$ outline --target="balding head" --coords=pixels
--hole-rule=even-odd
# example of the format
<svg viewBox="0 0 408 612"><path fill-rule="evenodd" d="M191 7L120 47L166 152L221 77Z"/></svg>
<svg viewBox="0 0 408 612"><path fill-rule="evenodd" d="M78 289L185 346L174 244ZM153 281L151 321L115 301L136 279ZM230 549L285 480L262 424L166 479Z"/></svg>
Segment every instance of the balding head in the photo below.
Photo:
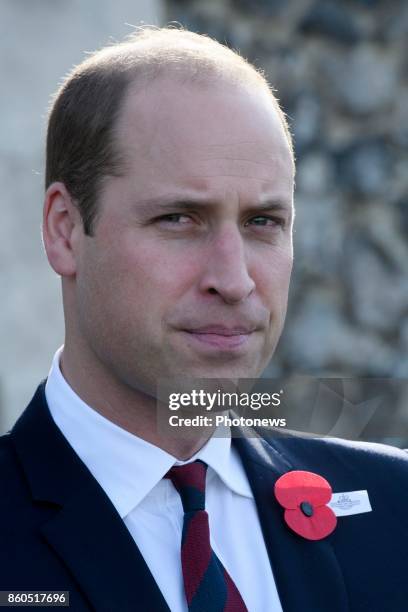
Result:
<svg viewBox="0 0 408 612"><path fill-rule="evenodd" d="M63 182L80 212L86 234L92 235L97 212L97 201L106 178L123 175L126 167L126 158L118 145L115 130L129 87L142 89L164 76L182 84L210 87L222 82L235 86L239 85L253 91L259 88L268 94L284 129L293 160L293 151L291 137L284 114L280 108L272 90L262 73L235 52L207 36L175 28L157 28L147 27L139 29L124 42L106 47L93 54L71 72L55 95L50 114L47 138L46 187L56 181Z"/></svg>

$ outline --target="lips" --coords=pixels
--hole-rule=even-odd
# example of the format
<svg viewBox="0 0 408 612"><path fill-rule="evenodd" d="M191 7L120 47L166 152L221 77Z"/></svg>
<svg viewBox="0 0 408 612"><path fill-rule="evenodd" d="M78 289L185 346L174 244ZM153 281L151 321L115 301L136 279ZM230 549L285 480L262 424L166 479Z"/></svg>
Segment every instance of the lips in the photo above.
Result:
<svg viewBox="0 0 408 612"><path fill-rule="evenodd" d="M231 336L244 335L249 334L253 332L255 328L247 326L236 326L230 327L215 325L208 326L185 330L190 333L197 334L211 334L221 336Z"/></svg>
<svg viewBox="0 0 408 612"><path fill-rule="evenodd" d="M216 325L212 325L189 330L184 330L193 341L197 345L204 347L227 351L236 350L245 345L248 341L255 330L253 327L240 326L228 327Z"/></svg>

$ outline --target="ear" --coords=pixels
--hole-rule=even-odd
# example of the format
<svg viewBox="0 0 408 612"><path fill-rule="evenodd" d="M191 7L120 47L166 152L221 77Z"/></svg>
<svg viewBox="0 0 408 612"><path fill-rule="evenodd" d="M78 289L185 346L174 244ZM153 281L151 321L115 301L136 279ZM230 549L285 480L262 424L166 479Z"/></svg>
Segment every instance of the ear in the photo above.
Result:
<svg viewBox="0 0 408 612"><path fill-rule="evenodd" d="M45 195L43 214L43 223L42 232L44 247L50 264L56 273L62 276L75 276L77 267L76 258L76 245L78 241L78 236L83 235L83 226L80 214L69 193L64 184L60 182L54 182L48 188Z"/></svg>

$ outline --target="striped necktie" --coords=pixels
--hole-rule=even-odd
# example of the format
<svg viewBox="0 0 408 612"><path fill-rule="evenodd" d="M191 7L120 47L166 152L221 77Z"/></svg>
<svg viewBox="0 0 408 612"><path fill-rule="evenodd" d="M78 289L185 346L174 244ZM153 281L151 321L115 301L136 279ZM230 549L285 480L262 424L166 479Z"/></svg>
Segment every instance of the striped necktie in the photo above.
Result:
<svg viewBox="0 0 408 612"><path fill-rule="evenodd" d="M184 586L189 612L247 612L247 609L237 588L226 570L211 548L208 515L205 509L205 488L207 464L198 460L181 466L173 466L167 473L165 477L170 479L180 495L184 511L184 517L181 546L181 558Z"/></svg>

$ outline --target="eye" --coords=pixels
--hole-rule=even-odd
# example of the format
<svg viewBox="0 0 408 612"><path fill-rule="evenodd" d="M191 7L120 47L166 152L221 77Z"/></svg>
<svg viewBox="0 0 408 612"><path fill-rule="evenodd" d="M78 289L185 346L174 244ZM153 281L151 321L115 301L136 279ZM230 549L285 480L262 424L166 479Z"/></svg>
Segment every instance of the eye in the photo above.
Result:
<svg viewBox="0 0 408 612"><path fill-rule="evenodd" d="M169 214L161 216L156 219L157 222L162 222L170 224L175 224L179 225L186 224L192 221L191 217L187 215L180 213L171 213L173 214Z"/></svg>
<svg viewBox="0 0 408 612"><path fill-rule="evenodd" d="M274 217L266 215L260 215L250 219L247 223L248 224L250 223L256 226L263 227L267 227L274 228L279 227L283 228L285 225L285 219L278 217Z"/></svg>

